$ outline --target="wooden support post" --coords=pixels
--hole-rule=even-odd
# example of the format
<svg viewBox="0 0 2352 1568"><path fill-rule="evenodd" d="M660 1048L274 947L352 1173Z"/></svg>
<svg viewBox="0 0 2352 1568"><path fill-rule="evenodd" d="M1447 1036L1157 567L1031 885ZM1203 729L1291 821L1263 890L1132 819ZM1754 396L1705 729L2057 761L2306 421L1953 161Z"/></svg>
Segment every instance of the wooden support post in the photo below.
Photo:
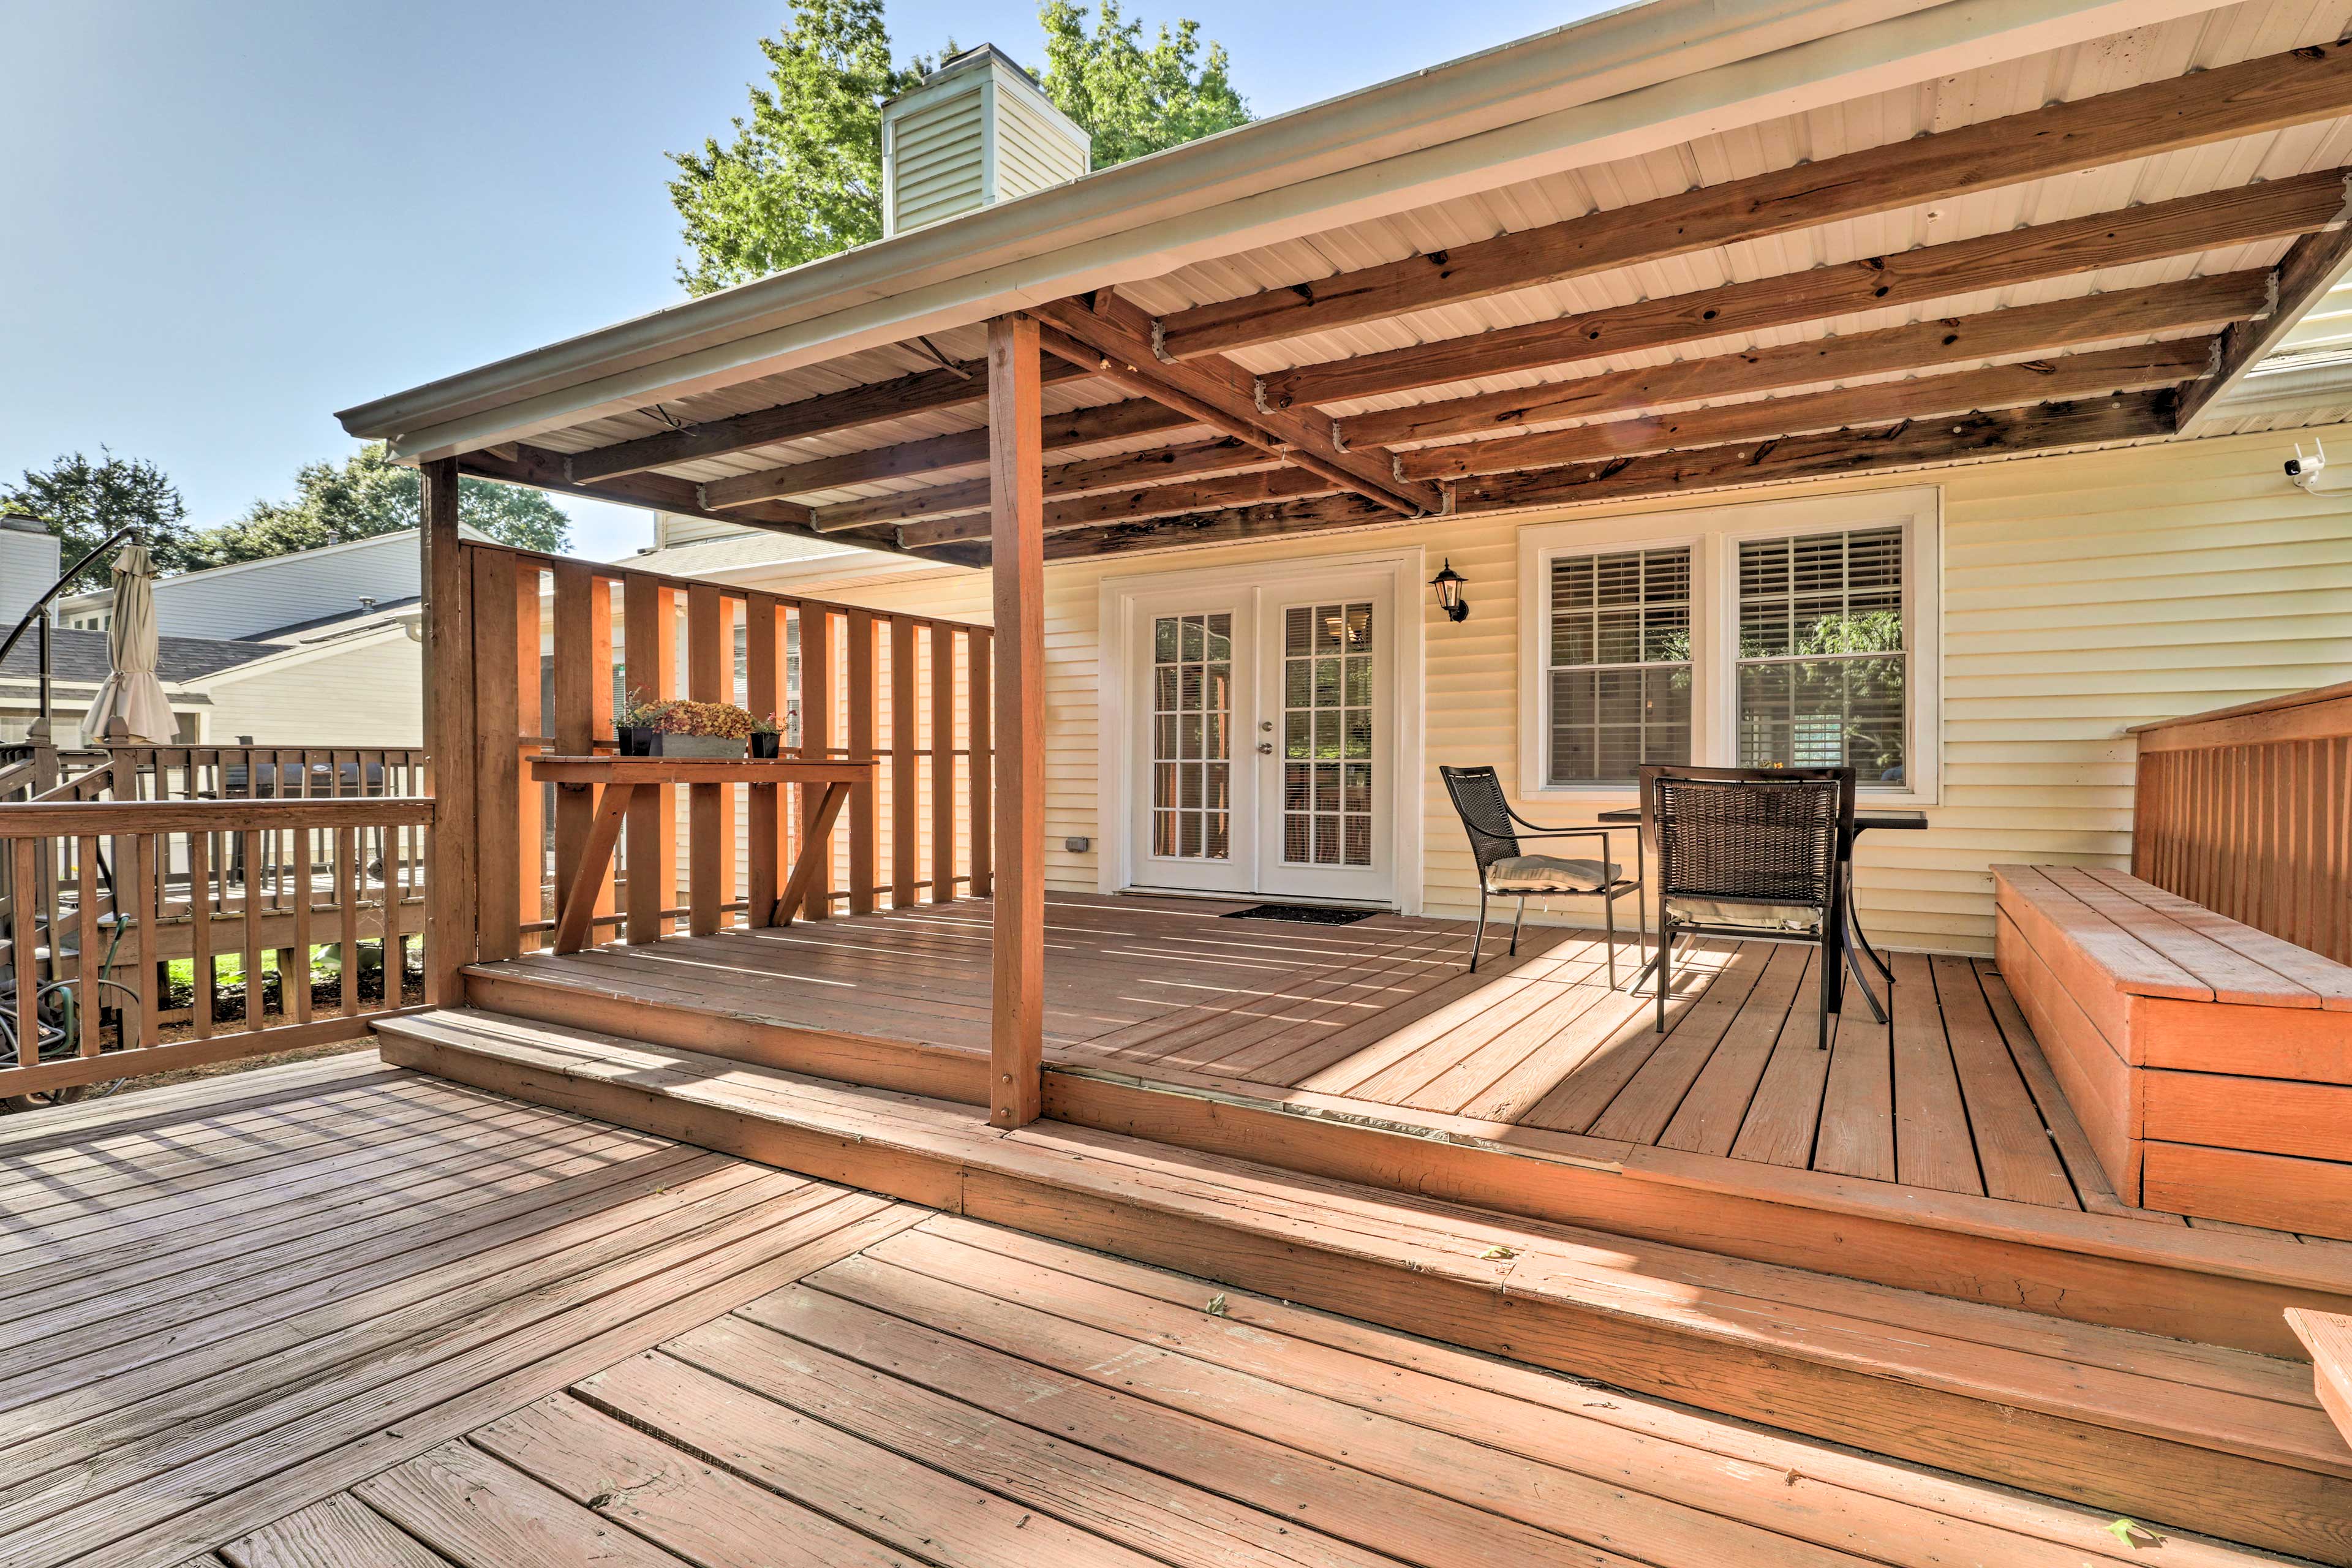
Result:
<svg viewBox="0 0 2352 1568"><path fill-rule="evenodd" d="M995 658L994 728L1008 746L996 775L994 849L997 868L992 925L991 1122L1004 1130L1026 1125L1041 1115L1044 994L1043 507L1039 328L1034 318L1015 316L992 319L989 327L992 579Z"/></svg>
<svg viewBox="0 0 2352 1568"><path fill-rule="evenodd" d="M748 791L747 856L747 926L761 927L772 924L779 893L782 817L780 808L781 785L752 784ZM782 605L773 595L753 593L746 598L746 706L757 720L781 711Z"/></svg>
<svg viewBox="0 0 2352 1568"><path fill-rule="evenodd" d="M630 804L625 842L628 870L626 942L635 944L656 942L666 927L662 912L676 896L676 821L671 785L660 784L639 787ZM633 574L624 577L624 639L629 702L650 702L678 695L676 667L676 592L649 577Z"/></svg>
<svg viewBox="0 0 2352 1568"><path fill-rule="evenodd" d="M478 838L474 759L476 752L469 574L458 534L458 472L456 458L435 458L421 464L421 541L425 648L424 714L431 792L436 797L438 831L431 836L432 857L427 874L426 1002L449 1005L463 1000L462 970L475 959L476 873Z"/></svg>
<svg viewBox="0 0 2352 1568"><path fill-rule="evenodd" d="M591 577L589 587L589 637L586 650L590 699L589 750L592 753L598 742L614 736L614 665L613 628L613 584L601 574ZM599 917L616 912L616 867L608 856L594 908Z"/></svg>

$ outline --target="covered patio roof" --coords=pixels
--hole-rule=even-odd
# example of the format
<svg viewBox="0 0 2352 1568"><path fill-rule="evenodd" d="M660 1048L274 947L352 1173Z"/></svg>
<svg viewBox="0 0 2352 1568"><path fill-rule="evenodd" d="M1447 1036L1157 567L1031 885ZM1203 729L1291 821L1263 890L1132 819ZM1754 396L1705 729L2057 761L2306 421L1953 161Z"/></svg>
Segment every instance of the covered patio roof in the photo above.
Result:
<svg viewBox="0 0 2352 1568"><path fill-rule="evenodd" d="M2352 264L2345 216L2352 144L2352 0L2324 4L1748 6L1695 8L1660 0L850 252L654 316L346 412L347 428L487 477L971 565L988 560L986 321L1024 310L1044 323L1046 551L1065 557L1972 460L2189 435Z"/></svg>

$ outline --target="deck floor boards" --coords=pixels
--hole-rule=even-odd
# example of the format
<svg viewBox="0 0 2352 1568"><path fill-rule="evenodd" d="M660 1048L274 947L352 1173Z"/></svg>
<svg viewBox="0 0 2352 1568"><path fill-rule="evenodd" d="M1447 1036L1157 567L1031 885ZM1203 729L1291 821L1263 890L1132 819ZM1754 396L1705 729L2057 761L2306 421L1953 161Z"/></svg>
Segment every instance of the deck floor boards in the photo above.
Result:
<svg viewBox="0 0 2352 1568"><path fill-rule="evenodd" d="M44 1215L18 1231L28 1269L0 1279L0 1319L22 1361L0 1410L0 1562L25 1568L530 1568L566 1561L634 1568L1027 1568L1043 1562L1114 1568L1438 1568L1507 1558L1547 1566L2094 1564L2136 1562L2102 1514L1721 1416L407 1073L356 1052L333 1068L258 1069L201 1094L72 1110L69 1137L19 1139L48 1172ZM121 1254L101 1221L147 1191L106 1153L178 1152L163 1186L244 1159L296 1127L345 1156L344 1177L291 1166L210 1203L184 1253ZM1580 981L1551 979L1525 1034L1449 1052L1430 1082L1487 1053L1472 1076L1591 1056L1604 1036ZM1201 1157L1228 1202L1372 1227L1311 1179ZM1063 1129L1042 1133L1162 1183L1149 1145ZM2115 1340L2053 1323L2032 1353L2070 1358L2102 1376ZM1662 1287L1721 1291L1757 1269L1692 1254ZM2272 1558L2176 1536L2165 1558L2187 1568L2232 1568ZM1987 1312L1952 1304L1934 1310L1961 1340ZM77 1259L110 1258L89 1292L68 1291ZM961 1117L961 1108L907 1100L900 1115Z"/></svg>

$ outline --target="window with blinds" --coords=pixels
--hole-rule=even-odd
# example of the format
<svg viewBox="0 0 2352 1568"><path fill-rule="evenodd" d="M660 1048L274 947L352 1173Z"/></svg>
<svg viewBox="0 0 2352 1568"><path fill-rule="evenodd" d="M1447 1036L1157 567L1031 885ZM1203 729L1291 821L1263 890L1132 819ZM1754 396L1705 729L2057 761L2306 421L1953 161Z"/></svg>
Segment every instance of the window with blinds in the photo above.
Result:
<svg viewBox="0 0 2352 1568"><path fill-rule="evenodd" d="M1693 550L1684 545L1554 557L1549 571L1548 782L1556 785L1631 784L1643 763L1687 764L1691 760Z"/></svg>
<svg viewBox="0 0 2352 1568"><path fill-rule="evenodd" d="M1738 582L1737 729L1740 766L1853 766L1863 785L1905 784L1907 722L1907 654L1903 605L1904 533L1900 526L1740 541Z"/></svg>

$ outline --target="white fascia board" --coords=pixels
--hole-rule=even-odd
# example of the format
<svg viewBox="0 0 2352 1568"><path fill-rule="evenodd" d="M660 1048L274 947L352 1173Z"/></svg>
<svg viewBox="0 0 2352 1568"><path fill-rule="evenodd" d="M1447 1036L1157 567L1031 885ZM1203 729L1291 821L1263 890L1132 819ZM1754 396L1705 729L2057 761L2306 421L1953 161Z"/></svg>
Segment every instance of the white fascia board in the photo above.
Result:
<svg viewBox="0 0 2352 1568"><path fill-rule="evenodd" d="M2297 360L2260 363L2205 406L2198 424L2221 418L2293 414L2352 404L2352 352L2312 355Z"/></svg>
<svg viewBox="0 0 2352 1568"><path fill-rule="evenodd" d="M1005 310L1559 171L1643 153L1698 137L2214 8L2215 0L1655 0L1211 138L349 410L338 416L355 437L389 439L402 459L451 455L990 318Z"/></svg>

